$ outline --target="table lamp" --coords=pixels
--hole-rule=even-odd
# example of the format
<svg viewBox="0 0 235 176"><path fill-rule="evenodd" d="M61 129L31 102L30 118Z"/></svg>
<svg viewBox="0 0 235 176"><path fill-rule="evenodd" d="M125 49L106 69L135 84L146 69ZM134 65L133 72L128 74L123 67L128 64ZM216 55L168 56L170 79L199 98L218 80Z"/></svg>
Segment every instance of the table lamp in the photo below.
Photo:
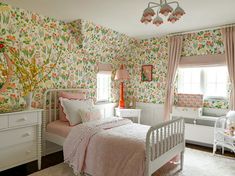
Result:
<svg viewBox="0 0 235 176"><path fill-rule="evenodd" d="M119 108L125 108L124 93L124 82L125 80L129 80L130 76L129 78L129 74L128 72L124 66L123 64L119 67L121 68L116 71L115 80L119 80L120 82L120 97L119 104Z"/></svg>

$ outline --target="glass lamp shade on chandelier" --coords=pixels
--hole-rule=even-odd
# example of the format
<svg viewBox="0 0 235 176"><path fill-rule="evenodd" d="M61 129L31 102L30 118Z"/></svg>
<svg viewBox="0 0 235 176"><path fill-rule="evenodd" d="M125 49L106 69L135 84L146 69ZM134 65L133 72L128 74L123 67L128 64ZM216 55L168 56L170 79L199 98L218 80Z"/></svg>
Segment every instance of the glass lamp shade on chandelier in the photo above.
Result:
<svg viewBox="0 0 235 176"><path fill-rule="evenodd" d="M166 17L168 17L167 21L174 23L180 19L185 13L185 11L180 7L178 2L176 1L171 2L167 2L167 0L160 0L160 3L150 2L148 3L148 7L144 10L143 15L141 19L141 22L145 24L151 23L151 22L158 27L159 26L162 24L163 24L163 18L159 15L162 15ZM170 5L176 5L176 7L174 10L173 7ZM156 14L155 11L153 9L156 9ZM156 15L156 16L154 19L153 17Z"/></svg>
<svg viewBox="0 0 235 176"><path fill-rule="evenodd" d="M120 95L119 104L119 108L125 108L124 93L124 82L125 80L129 80L130 76L129 78L129 74L128 72L124 66L123 63L120 68L120 69L117 70L115 76L115 80L119 80L120 82Z"/></svg>

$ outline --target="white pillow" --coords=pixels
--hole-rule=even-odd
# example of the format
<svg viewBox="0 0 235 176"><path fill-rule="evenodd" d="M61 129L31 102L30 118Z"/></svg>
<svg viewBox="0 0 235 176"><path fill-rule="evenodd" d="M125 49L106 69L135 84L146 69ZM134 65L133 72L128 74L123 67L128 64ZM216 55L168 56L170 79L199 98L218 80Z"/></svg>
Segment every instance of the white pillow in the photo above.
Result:
<svg viewBox="0 0 235 176"><path fill-rule="evenodd" d="M79 115L81 118L83 123L86 122L97 120L101 119L102 117L102 113L100 109L97 109L93 108L91 109L86 109L88 110L80 109L79 110Z"/></svg>
<svg viewBox="0 0 235 176"><path fill-rule="evenodd" d="M93 107L93 101L91 99L85 100L71 100L64 98L60 97L59 99L63 108L64 114L65 112L67 119L68 117L69 124L72 126L76 125L82 122L82 120L80 116L79 115L79 109L81 109L88 110L88 109Z"/></svg>

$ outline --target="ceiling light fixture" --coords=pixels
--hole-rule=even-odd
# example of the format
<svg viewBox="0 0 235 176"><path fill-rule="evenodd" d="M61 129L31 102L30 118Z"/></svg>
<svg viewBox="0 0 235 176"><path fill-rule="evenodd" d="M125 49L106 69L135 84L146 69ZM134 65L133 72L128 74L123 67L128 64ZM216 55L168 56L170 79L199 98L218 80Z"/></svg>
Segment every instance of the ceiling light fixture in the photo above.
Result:
<svg viewBox="0 0 235 176"><path fill-rule="evenodd" d="M178 2L176 1L171 2L167 2L167 0L160 0L160 3L150 2L148 3L148 7L144 10L143 15L140 21L145 24L147 24L151 22L157 26L159 26L163 23L163 19L160 16L160 14L166 17L169 16L167 20L168 21L172 23L174 23L180 19L185 13L185 11L180 7ZM174 4L176 4L177 5L175 9L174 9L169 5ZM157 9L157 13L156 13L155 12L153 9ZM156 16L153 20L153 17L156 15Z"/></svg>

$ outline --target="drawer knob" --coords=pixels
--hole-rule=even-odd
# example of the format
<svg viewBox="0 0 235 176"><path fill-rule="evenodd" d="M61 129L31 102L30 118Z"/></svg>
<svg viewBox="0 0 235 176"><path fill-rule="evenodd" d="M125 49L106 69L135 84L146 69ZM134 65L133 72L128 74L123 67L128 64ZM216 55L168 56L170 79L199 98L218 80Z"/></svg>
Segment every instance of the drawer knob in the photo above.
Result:
<svg viewBox="0 0 235 176"><path fill-rule="evenodd" d="M25 117L18 120L19 121L27 121L27 118Z"/></svg>
<svg viewBox="0 0 235 176"><path fill-rule="evenodd" d="M28 150L27 149L26 154L30 154L31 152L31 150Z"/></svg>
<svg viewBox="0 0 235 176"><path fill-rule="evenodd" d="M26 137L32 135L28 132L24 134L23 137Z"/></svg>

